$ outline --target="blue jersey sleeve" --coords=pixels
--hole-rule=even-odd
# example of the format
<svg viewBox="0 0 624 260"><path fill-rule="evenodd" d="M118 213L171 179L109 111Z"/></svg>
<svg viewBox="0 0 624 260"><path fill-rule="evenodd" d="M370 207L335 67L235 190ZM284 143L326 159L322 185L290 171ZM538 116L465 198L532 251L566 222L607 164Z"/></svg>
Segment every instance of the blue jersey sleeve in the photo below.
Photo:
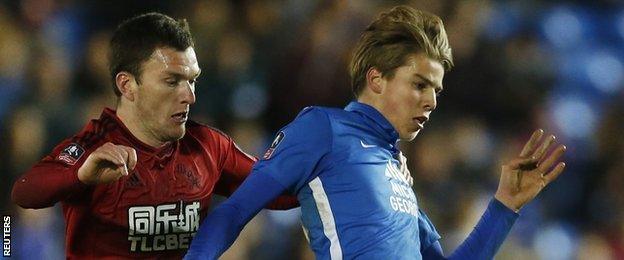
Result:
<svg viewBox="0 0 624 260"><path fill-rule="evenodd" d="M279 131L275 139L264 155L254 166L254 170L271 176L285 187L293 194L310 181L314 176L315 169L322 157L330 151L332 140L332 134L330 122L327 113L320 108L308 107L301 112L295 120Z"/></svg>
<svg viewBox="0 0 624 260"><path fill-rule="evenodd" d="M421 248L421 252L439 240L441 237L435 228L433 224L427 216L422 210L419 210L418 220L419 234L420 244Z"/></svg>
<svg viewBox="0 0 624 260"><path fill-rule="evenodd" d="M423 259L492 259L505 239L519 215L508 208L496 199L492 199L489 204L487 209L474 229L464 241L448 258L444 257L441 245L437 240L429 246L421 249Z"/></svg>
<svg viewBox="0 0 624 260"><path fill-rule="evenodd" d="M254 167L251 174L233 194L230 198L216 208L202 223L184 259L217 259L234 241L246 223L270 201L286 190L294 191L307 182L321 157L328 151L331 142L328 117L321 109L308 108L301 112L299 116L290 124L281 130L261 160Z"/></svg>
<svg viewBox="0 0 624 260"><path fill-rule="evenodd" d="M252 172L239 188L235 191L231 197L214 209L202 223L199 230L193 239L190 247L185 257L186 260L203 259L217 259L224 251L228 249L238 236L247 222L261 210L263 206L283 192L285 188L271 177L265 174L256 172Z"/></svg>

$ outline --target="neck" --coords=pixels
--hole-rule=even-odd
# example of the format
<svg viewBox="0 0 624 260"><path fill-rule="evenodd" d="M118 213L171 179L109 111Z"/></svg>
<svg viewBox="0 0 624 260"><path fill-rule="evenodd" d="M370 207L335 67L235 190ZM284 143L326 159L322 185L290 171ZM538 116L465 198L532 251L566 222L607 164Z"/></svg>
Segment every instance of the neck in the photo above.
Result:
<svg viewBox="0 0 624 260"><path fill-rule="evenodd" d="M131 108L127 105L122 105L120 100L118 104L116 112L117 116L135 138L144 143L155 148L158 148L163 146L167 143L156 138L154 134L144 125L138 114L137 116L136 109Z"/></svg>
<svg viewBox="0 0 624 260"><path fill-rule="evenodd" d="M397 125L395 124L389 114L388 115L385 108L384 110L384 105L382 104L380 99L364 92L357 98L357 102L365 104L370 106L376 109L390 124L394 129L394 130L398 131Z"/></svg>
<svg viewBox="0 0 624 260"><path fill-rule="evenodd" d="M357 102L365 104L373 107L378 111L386 118L388 118L383 112L380 105L376 102L375 103L376 99L372 98L364 93L363 93L357 98Z"/></svg>

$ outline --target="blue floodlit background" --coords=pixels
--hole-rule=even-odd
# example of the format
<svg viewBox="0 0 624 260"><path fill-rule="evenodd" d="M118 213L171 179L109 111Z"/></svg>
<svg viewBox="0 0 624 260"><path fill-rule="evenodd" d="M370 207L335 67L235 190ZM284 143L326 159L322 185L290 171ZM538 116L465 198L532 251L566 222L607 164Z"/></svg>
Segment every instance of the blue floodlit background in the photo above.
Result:
<svg viewBox="0 0 624 260"><path fill-rule="evenodd" d="M441 234L446 253L452 251L470 232L496 188L501 162L515 156L534 128L544 128L568 146L566 173L526 207L498 254L497 259L624 259L624 8L620 1L438 1L322 1L316 0L154 1L0 0L0 176L2 213L13 215L13 258L18 259L64 259L64 223L59 206L40 210L23 210L11 203L9 197L12 182L60 141L76 133L92 118L98 117L103 107L115 105L106 66L107 43L116 23L132 15L149 11L158 11L189 20L202 70L191 118L220 128L230 135L249 153L261 155L276 130L293 119L300 109L308 105L345 106L351 98L346 67L354 44L359 34L377 13L399 3L405 3L440 15L444 20L454 53L456 67L444 79L445 90L426 128L414 142L401 145L408 156L420 208L427 212ZM224 259L314 259L301 230L298 209L285 212L262 211L248 226Z"/></svg>

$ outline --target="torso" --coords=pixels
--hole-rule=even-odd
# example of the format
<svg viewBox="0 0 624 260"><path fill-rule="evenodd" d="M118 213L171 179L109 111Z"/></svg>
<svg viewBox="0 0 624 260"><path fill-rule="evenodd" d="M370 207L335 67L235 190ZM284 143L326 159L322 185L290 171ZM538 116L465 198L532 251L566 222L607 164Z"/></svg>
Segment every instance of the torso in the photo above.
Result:
<svg viewBox="0 0 624 260"><path fill-rule="evenodd" d="M332 150L319 164L316 175L298 194L302 206L304 226L308 229L311 245L319 259L330 258L331 253L339 249L346 260L355 257L393 259L412 258L417 252L419 247L418 220L418 206L416 198L409 182L399 171L399 161L393 158L389 143L383 141L359 122L355 115L341 110L333 110L330 114L333 136ZM412 248L412 254L391 256L387 252L395 252L402 247ZM321 197L326 197L330 207L323 205Z"/></svg>
<svg viewBox="0 0 624 260"><path fill-rule="evenodd" d="M67 226L67 258L129 258L133 257L152 258L182 258L199 227L200 220L205 217L210 204L211 196L221 175L220 157L214 147L219 146L218 141L202 140L192 133L199 131L209 132L214 130L201 126L195 126L193 130L188 130L186 135L168 148L157 151L139 145L121 129L113 129L92 140L97 140L90 146L97 147L107 142L133 147L137 152L138 160L137 165L131 173L114 182L95 186L84 197L62 202Z"/></svg>

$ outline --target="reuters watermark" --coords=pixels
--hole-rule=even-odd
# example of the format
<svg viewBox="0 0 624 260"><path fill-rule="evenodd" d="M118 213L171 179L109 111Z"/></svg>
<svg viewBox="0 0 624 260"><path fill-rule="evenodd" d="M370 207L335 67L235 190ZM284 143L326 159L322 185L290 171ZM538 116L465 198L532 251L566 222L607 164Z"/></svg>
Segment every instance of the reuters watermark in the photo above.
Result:
<svg viewBox="0 0 624 260"><path fill-rule="evenodd" d="M6 257L10 257L11 255L11 216L5 215L3 215L3 224L4 222L3 229L3 256Z"/></svg>

